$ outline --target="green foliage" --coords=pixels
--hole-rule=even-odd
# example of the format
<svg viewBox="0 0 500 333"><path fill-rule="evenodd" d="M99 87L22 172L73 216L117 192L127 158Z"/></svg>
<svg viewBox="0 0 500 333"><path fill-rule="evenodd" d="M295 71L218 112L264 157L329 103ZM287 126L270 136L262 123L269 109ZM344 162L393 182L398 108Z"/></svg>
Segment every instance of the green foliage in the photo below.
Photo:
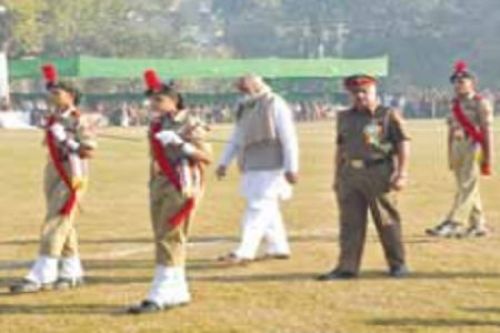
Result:
<svg viewBox="0 0 500 333"><path fill-rule="evenodd" d="M32 55L67 56L78 54L98 56L159 57L201 57L218 56L257 57L309 57L330 56L363 57L390 54L392 65L389 86L410 85L426 86L435 85L445 86L452 62L460 57L468 60L481 77L484 84L498 86L496 79L500 74L500 68L497 64L500 51L497 37L500 26L498 0L483 0L479 2L460 0L266 0L142 0L0 0L9 10L8 15L3 15L1 21L11 29L1 29L0 38L6 40L6 31L9 35L7 46L12 57ZM208 12L202 10L203 4L207 4Z"/></svg>
<svg viewBox="0 0 500 333"><path fill-rule="evenodd" d="M46 2L38 0L5 0L2 5L8 10L3 15L1 19L6 20L8 26L6 30L8 36L2 36L6 43L6 46L12 46L11 53L23 53L27 54L35 52L42 48L43 32L43 25L41 20L42 14L46 8Z"/></svg>

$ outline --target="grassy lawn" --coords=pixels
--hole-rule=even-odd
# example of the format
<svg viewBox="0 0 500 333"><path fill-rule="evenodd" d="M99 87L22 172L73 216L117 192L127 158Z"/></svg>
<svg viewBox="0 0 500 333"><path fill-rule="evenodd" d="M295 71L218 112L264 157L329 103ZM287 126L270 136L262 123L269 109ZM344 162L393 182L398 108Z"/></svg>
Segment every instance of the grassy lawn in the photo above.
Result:
<svg viewBox="0 0 500 333"><path fill-rule="evenodd" d="M424 236L423 230L443 218L451 204L454 182L445 160L445 129L443 121L413 121L409 123L413 139L410 186L401 196L401 208L405 218L404 233L412 275L406 280L393 280L385 276L386 266L373 226L370 230L360 279L346 282L316 282L313 277L332 268L338 255L337 232L337 209L331 188L334 127L330 122L300 125L301 153L301 178L293 200L283 206L292 243L293 258L288 261L256 263L247 267L222 268L213 259L233 249L238 239L239 223L244 203L238 196L238 171L233 167L227 180L218 183L210 169L206 196L193 229L188 272L194 300L190 306L164 313L135 317L122 314L123 307L139 300L146 294L153 272L153 255L147 205L147 162L146 140L138 143L103 139L93 165L91 186L78 221L83 257L89 283L83 288L66 292L11 296L5 293L9 282L23 276L36 255L38 235L44 211L41 184L45 152L41 146L41 133L29 131L0 131L0 333L164 332L358 332L376 333L405 332L500 332L500 229L491 238L476 240L432 239ZM500 221L500 177L494 177L483 182L483 199L489 222L494 229ZM144 136L145 129L109 129L106 133L140 138ZM214 128L212 138L223 139L229 135L229 126ZM222 144L214 144L216 156L220 155Z"/></svg>

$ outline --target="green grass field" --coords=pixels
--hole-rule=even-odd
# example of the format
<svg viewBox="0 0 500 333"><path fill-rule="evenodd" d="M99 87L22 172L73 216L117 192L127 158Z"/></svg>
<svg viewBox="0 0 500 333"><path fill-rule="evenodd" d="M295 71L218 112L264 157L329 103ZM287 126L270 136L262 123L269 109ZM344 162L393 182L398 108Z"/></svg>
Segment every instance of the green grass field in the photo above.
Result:
<svg viewBox="0 0 500 333"><path fill-rule="evenodd" d="M256 263L247 267L221 268L213 259L235 247L238 237L240 216L245 203L238 196L238 173L234 167L226 181L218 182L210 169L208 189L193 230L188 271L194 300L190 306L169 312L136 317L123 314L123 308L145 296L153 273L153 255L147 205L147 144L101 139L99 152L93 164L93 175L83 214L78 220L83 257L89 281L84 288L62 292L12 296L6 293L9 282L23 276L36 255L38 235L44 211L41 184L45 152L41 146L41 133L29 131L0 131L0 289L0 333L163 332L363 332L374 333L409 332L500 332L500 215L500 177L484 180L483 199L489 222L497 231L491 238L477 240L430 239L423 235L424 228L439 222L451 204L454 183L445 161L445 129L443 121L415 121L409 123L413 139L410 186L401 196L409 264L413 272L407 280L393 280L385 276L386 267L380 245L371 226L360 279L346 282L316 282L314 276L332 268L337 257L337 209L331 188L334 133L332 122L299 125L301 144L301 178L293 200L284 207L288 230L291 237L293 256L289 261ZM107 130L109 133L143 138L145 129ZM227 138L229 127L220 127L211 132L214 138ZM219 156L222 145L215 144L215 152Z"/></svg>

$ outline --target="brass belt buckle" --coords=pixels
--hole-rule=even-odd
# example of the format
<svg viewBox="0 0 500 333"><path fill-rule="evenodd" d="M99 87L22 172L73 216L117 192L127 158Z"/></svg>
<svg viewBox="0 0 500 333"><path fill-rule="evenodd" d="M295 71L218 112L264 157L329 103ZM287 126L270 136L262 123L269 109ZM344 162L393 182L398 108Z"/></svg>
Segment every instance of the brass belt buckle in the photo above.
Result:
<svg viewBox="0 0 500 333"><path fill-rule="evenodd" d="M362 169L364 168L364 164L363 160L362 160L356 159L358 160L351 160L350 163L351 167L355 169Z"/></svg>

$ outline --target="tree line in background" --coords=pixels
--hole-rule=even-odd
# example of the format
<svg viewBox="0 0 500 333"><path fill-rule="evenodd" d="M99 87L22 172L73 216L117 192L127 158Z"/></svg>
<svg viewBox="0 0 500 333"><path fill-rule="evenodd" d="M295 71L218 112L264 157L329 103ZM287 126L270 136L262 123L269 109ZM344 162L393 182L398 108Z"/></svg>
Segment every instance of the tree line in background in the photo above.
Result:
<svg viewBox="0 0 500 333"><path fill-rule="evenodd" d="M484 85L499 88L500 66L500 44L497 37L500 30L500 8L498 0L467 1L463 0L249 0L52 0L0 0L0 5L7 7L7 12L2 14L0 36L3 48L13 58L32 56L69 56L80 54L109 57L289 57L311 58L344 56L349 57L367 57L388 54L391 59L391 73L386 85L391 89L404 91L407 87L445 86L454 60L461 58L468 60L475 71L479 73Z"/></svg>

